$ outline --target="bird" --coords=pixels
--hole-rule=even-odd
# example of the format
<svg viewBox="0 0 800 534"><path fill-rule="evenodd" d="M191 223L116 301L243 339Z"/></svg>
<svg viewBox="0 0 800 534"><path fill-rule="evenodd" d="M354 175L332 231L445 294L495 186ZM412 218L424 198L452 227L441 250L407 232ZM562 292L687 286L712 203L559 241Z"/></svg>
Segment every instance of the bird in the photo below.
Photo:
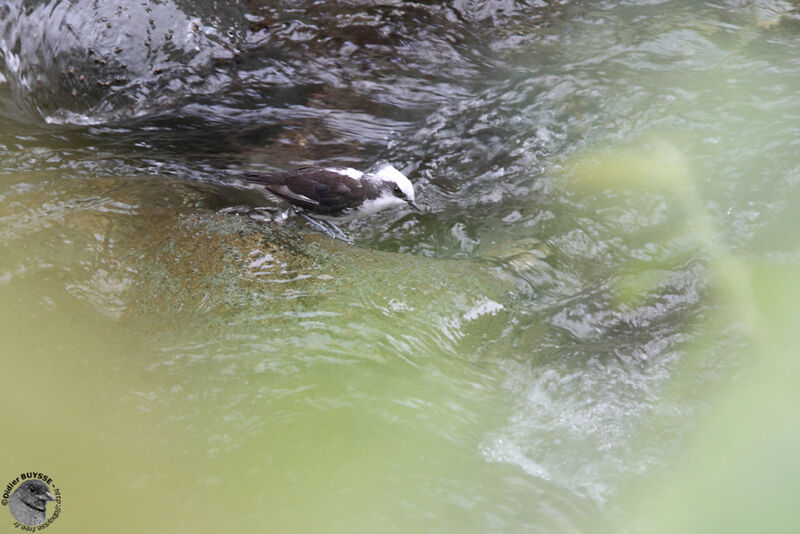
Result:
<svg viewBox="0 0 800 534"><path fill-rule="evenodd" d="M10 511L13 516L18 522L28 526L36 526L45 522L46 518L46 508L47 502L55 500L48 487L43 481L36 479L29 479L22 483L10 497L8 502Z"/></svg>
<svg viewBox="0 0 800 534"><path fill-rule="evenodd" d="M407 177L390 164L379 162L363 172L352 168L340 167L304 167L284 172L264 173L245 173L246 181L263 187L269 192L291 204L295 212L317 229L333 237L350 242L347 237L332 221L348 221L398 205L408 205L414 209L420 211L416 204L413 185Z"/></svg>

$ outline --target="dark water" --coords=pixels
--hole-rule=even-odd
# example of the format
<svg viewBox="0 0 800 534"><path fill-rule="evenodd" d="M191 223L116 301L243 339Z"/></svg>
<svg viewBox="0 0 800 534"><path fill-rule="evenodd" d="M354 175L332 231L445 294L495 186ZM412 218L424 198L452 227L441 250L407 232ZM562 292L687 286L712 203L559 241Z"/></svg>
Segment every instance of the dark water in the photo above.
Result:
<svg viewBox="0 0 800 534"><path fill-rule="evenodd" d="M52 472L71 493L73 519L62 518L62 529L84 532L98 502L132 531L228 529L289 531L574 532L618 531L642 513L637 495L652 493L680 469L680 459L717 400L742 374L768 304L750 286L749 272L764 261L795 268L798 256L794 202L800 197L797 149L800 118L800 13L787 2L337 2L75 2L0 2L0 169L0 288L5 392L41 383L47 391L28 403L15 393L3 425L15 435L30 434L46 419L46 439L29 449L14 445L0 476L31 468ZM242 172L318 164L366 167L380 159L390 160L413 181L423 212L389 211L344 226L356 246L331 243L240 179Z"/></svg>

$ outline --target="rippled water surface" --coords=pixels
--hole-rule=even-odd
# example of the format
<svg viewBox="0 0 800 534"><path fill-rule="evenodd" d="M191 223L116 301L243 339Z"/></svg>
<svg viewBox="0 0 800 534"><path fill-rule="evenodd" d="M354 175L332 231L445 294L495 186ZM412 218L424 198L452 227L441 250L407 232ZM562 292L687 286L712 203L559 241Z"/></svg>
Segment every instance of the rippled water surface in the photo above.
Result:
<svg viewBox="0 0 800 534"><path fill-rule="evenodd" d="M0 351L4 441L0 479L33 469L51 474L64 496L61 531L176 532L620 532L759 531L791 532L797 524L796 399L794 391L799 244L795 200L800 201L800 10L789 2L388 2L148 1L135 3L52 0L0 3ZM319 235L277 201L243 183L242 173L318 164L366 167L384 158L409 175L424 211L392 210L344 225L353 246Z"/></svg>

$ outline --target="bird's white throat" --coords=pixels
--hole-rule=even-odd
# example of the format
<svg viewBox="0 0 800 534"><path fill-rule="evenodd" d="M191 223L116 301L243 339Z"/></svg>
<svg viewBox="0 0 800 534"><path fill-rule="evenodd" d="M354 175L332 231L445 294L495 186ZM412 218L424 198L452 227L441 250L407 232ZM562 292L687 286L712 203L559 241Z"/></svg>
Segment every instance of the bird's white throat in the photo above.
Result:
<svg viewBox="0 0 800 534"><path fill-rule="evenodd" d="M365 200L361 205L354 209L335 215L315 214L314 216L321 219L328 220L346 222L374 213L379 212L383 210L394 206L405 205L405 201L388 192L383 192L379 197Z"/></svg>
<svg viewBox="0 0 800 534"><path fill-rule="evenodd" d="M359 215L363 215L380 211L389 207L400 205L405 205L406 201L388 192L383 192L378 198L365 200L363 204L357 209Z"/></svg>

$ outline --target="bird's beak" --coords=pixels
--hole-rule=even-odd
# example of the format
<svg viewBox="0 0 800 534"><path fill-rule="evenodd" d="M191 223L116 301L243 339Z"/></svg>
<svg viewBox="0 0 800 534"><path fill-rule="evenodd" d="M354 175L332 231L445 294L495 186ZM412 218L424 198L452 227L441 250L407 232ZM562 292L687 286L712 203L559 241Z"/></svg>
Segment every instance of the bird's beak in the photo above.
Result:
<svg viewBox="0 0 800 534"><path fill-rule="evenodd" d="M49 492L45 492L45 493L43 496L45 501L54 501L56 500L54 496Z"/></svg>
<svg viewBox="0 0 800 534"><path fill-rule="evenodd" d="M418 211L422 211L420 207L411 200L406 200L409 205L415 210Z"/></svg>

